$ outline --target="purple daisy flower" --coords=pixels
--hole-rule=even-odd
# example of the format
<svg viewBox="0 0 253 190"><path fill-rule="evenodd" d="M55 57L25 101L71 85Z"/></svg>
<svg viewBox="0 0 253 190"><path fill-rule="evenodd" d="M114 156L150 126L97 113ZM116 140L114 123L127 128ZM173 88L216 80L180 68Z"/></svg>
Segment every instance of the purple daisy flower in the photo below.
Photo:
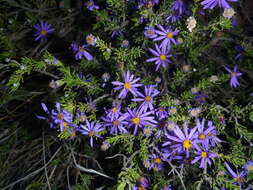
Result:
<svg viewBox="0 0 253 190"><path fill-rule="evenodd" d="M105 130L105 128L100 124L92 122L90 123L87 119L86 121L86 126L82 125L80 125L80 129L79 131L84 135L88 135L90 138L90 144L92 148L93 146L93 139L95 136L101 138L103 138L97 134L99 132Z"/></svg>
<svg viewBox="0 0 253 190"><path fill-rule="evenodd" d="M205 129L205 119L202 119L201 123L199 119L197 119L197 138L196 143L202 143L202 146L207 148L208 147L210 138L213 138L213 134L212 136L210 136L211 132L215 130L215 127L213 126L211 121L208 121L208 128Z"/></svg>
<svg viewBox="0 0 253 190"><path fill-rule="evenodd" d="M105 127L110 127L110 134L116 134L116 136L119 132L122 133L127 133L129 132L125 129L124 125L127 125L128 123L128 122L124 120L129 116L126 114L125 114L124 115L112 118L108 116L104 117L102 117L102 119L105 123L102 125Z"/></svg>
<svg viewBox="0 0 253 190"><path fill-rule="evenodd" d="M84 59L82 58L84 57L88 60L90 61L93 60L93 56L84 49L86 49L86 45L84 44L81 46L77 46L79 45L75 42L72 42L71 46L70 47L75 55L75 59L78 60Z"/></svg>
<svg viewBox="0 0 253 190"><path fill-rule="evenodd" d="M129 72L131 71L128 71L123 74L124 76L124 83L122 82L117 81L113 81L112 84L118 86L113 89L116 90L122 89L122 90L119 95L119 98L124 99L129 91L135 96L141 95L141 93L137 90L137 86L138 87L142 86L142 84L137 84L137 82L141 79L139 78L134 79L134 75Z"/></svg>
<svg viewBox="0 0 253 190"><path fill-rule="evenodd" d="M186 11L186 7L185 3L181 0L175 0L172 4L171 10L178 13L180 15L181 15Z"/></svg>
<svg viewBox="0 0 253 190"><path fill-rule="evenodd" d="M235 180L234 184L237 184L241 187L244 182L246 181L244 177L245 177L246 173L243 171L239 173L237 172L239 171L234 172L230 167L227 162L224 162L225 165L228 171L230 176Z"/></svg>
<svg viewBox="0 0 253 190"><path fill-rule="evenodd" d="M159 48L157 44L155 44L156 50L154 50L150 48L149 47L149 51L156 57L151 58L146 60L146 62L155 62L156 67L156 71L160 68L161 64L165 70L168 66L168 63L172 63L171 62L168 58L172 57L173 56L169 54L169 50L164 49L160 49L161 47Z"/></svg>
<svg viewBox="0 0 253 190"><path fill-rule="evenodd" d="M246 161L248 162L241 167L244 169L245 173L248 173L253 171L253 162L251 161Z"/></svg>
<svg viewBox="0 0 253 190"><path fill-rule="evenodd" d="M145 29L144 34L147 38L152 39L156 37L157 37L157 33L156 35L154 27L150 27L149 26L145 27Z"/></svg>
<svg viewBox="0 0 253 190"><path fill-rule="evenodd" d="M47 23L46 21L44 22L45 21L40 21L40 24L37 24L32 27L36 29L35 38L36 36L35 41L36 41L40 39L43 41L45 41L46 40L48 35L54 31L54 29L53 29L51 24Z"/></svg>
<svg viewBox="0 0 253 190"><path fill-rule="evenodd" d="M189 131L189 129L186 123L184 123L184 134L178 126L175 126L173 130L175 136L170 136L172 135L165 134L166 138L169 139L169 140L162 145L165 146L171 144L173 141L173 145L172 145L169 147L173 149L177 152L184 152L186 153L186 157L188 158L190 154L189 155L189 150L192 149L196 148L198 146L196 143L196 133L197 128L195 126L194 128L190 130L190 134Z"/></svg>
<svg viewBox="0 0 253 190"><path fill-rule="evenodd" d="M132 110L129 108L127 108L128 112L128 118L129 122L128 125L129 127L134 126L134 130L133 134L136 135L138 130L138 128L142 128L146 125L150 126L155 127L157 123L154 119L154 116L150 115L154 112L146 112L144 113L139 110L134 109Z"/></svg>
<svg viewBox="0 0 253 190"><path fill-rule="evenodd" d="M238 79L238 77L242 75L242 73L238 72L238 68L237 65L236 65L233 70L232 72L229 68L228 69L225 65L226 72L227 71L230 73L231 77L230 81L230 85L232 88L236 88L236 87L240 86Z"/></svg>
<svg viewBox="0 0 253 190"><path fill-rule="evenodd" d="M86 116L85 112L81 112L79 109L76 114L76 118L77 118L79 122L85 122L87 120L87 116Z"/></svg>
<svg viewBox="0 0 253 190"><path fill-rule="evenodd" d="M198 147L195 148L198 150L193 153L196 154L196 155L195 159L191 161L191 164L193 164L199 161L200 161L200 168L204 168L206 169L207 167L207 163L210 167L212 163L211 160L213 161L214 158L217 157L217 154L210 152L206 149L202 150Z"/></svg>
<svg viewBox="0 0 253 190"><path fill-rule="evenodd" d="M162 156L157 155L159 154L154 154L154 153L150 155L149 154L150 161L150 165L149 169L152 169L152 167L155 171L159 171L163 169L163 160Z"/></svg>
<svg viewBox="0 0 253 190"><path fill-rule="evenodd" d="M89 0L85 2L85 4L88 10L89 9L91 11L93 11L95 9L99 9L99 6L95 5L93 0Z"/></svg>
<svg viewBox="0 0 253 190"><path fill-rule="evenodd" d="M137 190L143 189L144 190L146 189L144 188L148 188L150 185L148 179L144 177L141 177L137 182L137 186L138 186Z"/></svg>
<svg viewBox="0 0 253 190"><path fill-rule="evenodd" d="M178 35L179 31L180 30L173 31L169 28L164 29L166 28L162 27L164 26L158 25L158 29L159 27L160 31L159 30L155 30L156 34L161 35L153 39L153 41L158 41L163 40L161 44L160 43L160 48L164 49L162 50L170 49L171 45L171 42L175 44L176 45L177 43L175 39L174 40L174 36Z"/></svg>
<svg viewBox="0 0 253 190"><path fill-rule="evenodd" d="M168 115L168 111L167 113L166 108L160 107L156 109L155 112L156 117L157 115L158 120L161 120L167 117Z"/></svg>
<svg viewBox="0 0 253 190"><path fill-rule="evenodd" d="M67 111L66 110L62 110L61 107L60 103L56 103L56 106L57 110L52 110L52 118L55 124L59 124L60 126L60 131L63 132L65 128L66 129L69 125L71 125L73 117L73 115Z"/></svg>
<svg viewBox="0 0 253 190"><path fill-rule="evenodd" d="M199 103L205 103L207 100L208 96L205 94L200 93L196 95L195 98L198 102Z"/></svg>
<svg viewBox="0 0 253 190"><path fill-rule="evenodd" d="M201 5L205 6L202 8L205 9L212 9L217 6L221 8L227 9L225 8L230 8L230 4L229 6L228 1L231 2L237 2L237 0L203 0L201 3Z"/></svg>
<svg viewBox="0 0 253 190"><path fill-rule="evenodd" d="M143 102L140 106L140 112L144 111L145 112L149 109L150 111L154 109L153 104L153 98L159 94L160 92L157 90L151 85L147 86L145 86L145 96L141 94L139 98L135 98L131 100L134 101L139 102Z"/></svg>
<svg viewBox="0 0 253 190"><path fill-rule="evenodd" d="M174 150L168 149L164 149L163 152L163 156L164 154L165 158L169 159L167 160L171 162L171 161L175 160L179 161L177 160L183 160L183 156L180 155L184 152L177 152Z"/></svg>
<svg viewBox="0 0 253 190"><path fill-rule="evenodd" d="M113 101L112 108L106 111L107 116L111 118L112 119L117 118L121 115L123 114L120 112L121 108L121 104L118 104L114 102Z"/></svg>

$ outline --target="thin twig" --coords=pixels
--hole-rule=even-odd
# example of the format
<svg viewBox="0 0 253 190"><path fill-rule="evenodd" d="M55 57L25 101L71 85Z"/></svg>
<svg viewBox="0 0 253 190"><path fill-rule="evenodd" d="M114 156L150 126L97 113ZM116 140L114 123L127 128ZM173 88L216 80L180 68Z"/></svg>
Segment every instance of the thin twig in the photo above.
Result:
<svg viewBox="0 0 253 190"><path fill-rule="evenodd" d="M43 150L43 157L44 163L45 175L46 177L49 190L51 190L51 187L50 182L48 177L48 173L46 164L46 160L45 145L45 141L44 137L45 137L44 131L44 127L43 126L42 132L42 136Z"/></svg>
<svg viewBox="0 0 253 190"><path fill-rule="evenodd" d="M74 163L76 168L80 170L85 172L99 175L112 180L116 180L115 179L107 175L92 169L89 169L85 168L82 166L78 164L77 163L74 155L73 150L71 150L71 154L73 158Z"/></svg>

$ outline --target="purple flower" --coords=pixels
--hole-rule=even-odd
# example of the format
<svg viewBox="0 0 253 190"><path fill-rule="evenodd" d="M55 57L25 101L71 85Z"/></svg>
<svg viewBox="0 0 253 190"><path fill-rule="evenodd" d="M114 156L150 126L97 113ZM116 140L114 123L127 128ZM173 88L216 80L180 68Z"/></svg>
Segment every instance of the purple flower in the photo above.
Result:
<svg viewBox="0 0 253 190"><path fill-rule="evenodd" d="M89 9L91 11L93 11L95 9L99 9L99 6L95 5L93 0L89 0L85 2L85 4L88 10Z"/></svg>
<svg viewBox="0 0 253 190"><path fill-rule="evenodd" d="M164 149L163 152L164 157L168 159L169 162L170 160L170 162L174 160L182 160L183 158L183 156L179 155L183 153L184 152L177 152L174 150L168 149Z"/></svg>
<svg viewBox="0 0 253 190"><path fill-rule="evenodd" d="M134 75L129 72L131 71L128 71L123 74L124 76L124 83L117 81L113 81L112 84L118 86L113 89L116 90L122 89L122 90L119 95L119 99L120 98L124 99L129 91L135 96L140 95L142 94L137 90L137 86L138 87L142 86L142 84L137 84L137 82L141 79L139 78L134 79Z"/></svg>
<svg viewBox="0 0 253 190"><path fill-rule="evenodd" d="M157 33L156 35L154 27L150 27L149 26L145 27L145 29L144 34L147 38L152 39L156 37L157 37Z"/></svg>
<svg viewBox="0 0 253 190"><path fill-rule="evenodd" d="M139 0L138 2L138 6L139 8L144 5L147 7L145 8L152 8L154 5L159 3L159 0Z"/></svg>
<svg viewBox="0 0 253 190"><path fill-rule="evenodd" d="M212 163L211 160L213 160L213 158L217 157L217 154L210 152L206 149L202 150L198 147L195 148L198 150L193 153L197 155L196 156L195 159L191 161L191 164L193 164L197 162L198 161L200 161L200 168L207 168L207 165L208 163L210 167Z"/></svg>
<svg viewBox="0 0 253 190"><path fill-rule="evenodd" d="M248 162L241 167L244 169L245 173L248 173L253 171L253 162L251 161L246 161Z"/></svg>
<svg viewBox="0 0 253 190"><path fill-rule="evenodd" d="M174 36L178 35L179 31L180 30L173 31L169 28L164 29L166 28L162 27L164 26L158 25L158 29L159 27L160 31L159 30L155 30L156 34L160 35L160 36L153 39L153 41L158 41L163 40L160 46L163 50L170 49L171 45L171 42L175 44L176 45L177 43L175 39L174 40Z"/></svg>
<svg viewBox="0 0 253 190"><path fill-rule="evenodd" d="M241 185L245 182L245 178L244 178L246 174L244 171L243 171L239 173L237 172L239 171L234 172L227 163L228 162L224 162L225 165L228 171L230 176L235 180L234 184L236 184L240 185L241 188Z"/></svg>
<svg viewBox="0 0 253 190"><path fill-rule="evenodd" d="M140 97L132 99L132 101L140 102L144 102L140 105L140 112L144 111L145 112L149 109L150 111L154 109L153 104L153 98L159 94L159 91L155 89L152 85L148 85L150 86L145 86L145 96L141 94Z"/></svg>
<svg viewBox="0 0 253 190"><path fill-rule="evenodd" d="M86 45L84 44L81 46L77 46L79 45L75 42L72 42L71 46L70 47L75 55L75 59L78 60L84 59L82 58L84 57L88 60L90 61L93 60L93 56L84 49L86 49Z"/></svg>
<svg viewBox="0 0 253 190"><path fill-rule="evenodd" d="M140 187L136 189L139 190L141 189L145 190L146 187L147 189L150 185L148 179L144 177L141 177L137 182L137 186Z"/></svg>
<svg viewBox="0 0 253 190"><path fill-rule="evenodd" d="M234 60L236 60L236 61L243 57L243 56L245 53L245 51L243 47L239 45L235 45L234 49L235 47L235 49L238 53L234 56Z"/></svg>
<svg viewBox="0 0 253 190"><path fill-rule="evenodd" d="M158 118L158 120L161 120L167 117L168 115L168 111L167 113L166 108L160 107L156 109L155 112L155 113Z"/></svg>
<svg viewBox="0 0 253 190"><path fill-rule="evenodd" d="M93 146L93 139L95 136L101 138L103 138L97 134L99 132L103 130L104 130L106 129L102 127L101 124L96 123L92 122L90 123L87 119L86 121L86 126L82 125L80 125L80 129L81 128L79 131L84 135L88 135L90 138L90 144L92 148Z"/></svg>
<svg viewBox="0 0 253 190"><path fill-rule="evenodd" d="M125 129L124 125L126 125L129 123L125 120L128 116L129 115L125 114L124 115L112 118L108 116L104 117L102 117L102 119L105 123L102 125L105 127L110 127L110 134L116 134L116 136L119 132L122 133L127 133L129 132Z"/></svg>
<svg viewBox="0 0 253 190"><path fill-rule="evenodd" d="M233 2L237 2L237 0L203 0L201 3L201 5L205 6L202 8L205 9L212 9L217 6L221 8L227 9L225 8L230 8L230 6L227 1Z"/></svg>
<svg viewBox="0 0 253 190"><path fill-rule="evenodd" d="M168 63L172 63L171 62L168 58L172 57L173 56L169 54L169 50L164 49L160 49L161 47L159 48L157 44L155 44L156 50L154 50L150 48L149 49L149 50L155 57L145 60L148 62L155 62L156 67L156 71L160 68L161 64L165 70L168 66Z"/></svg>
<svg viewBox="0 0 253 190"><path fill-rule="evenodd" d="M238 81L238 77L242 75L242 73L238 72L238 68L239 67L235 66L232 72L229 68L228 69L225 65L226 72L227 71L230 73L231 77L230 82L230 86L233 88L235 88L241 85L239 83Z"/></svg>
<svg viewBox="0 0 253 190"><path fill-rule="evenodd" d="M181 15L185 12L186 8L186 7L185 3L181 0L175 0L172 4L171 10L178 13L180 15Z"/></svg>
<svg viewBox="0 0 253 190"><path fill-rule="evenodd" d="M211 135L211 132L215 130L215 127L213 126L211 121L208 121L208 126L205 130L205 119L202 119L201 123L199 119L197 119L197 138L196 142L198 143L202 143L203 148L204 147L208 147L210 138L213 138L213 135Z"/></svg>
<svg viewBox="0 0 253 190"><path fill-rule="evenodd" d="M35 41L36 41L40 39L43 41L45 41L46 40L48 35L54 31L54 29L53 29L51 24L49 24L45 21L44 23L44 21L40 21L40 24L37 24L32 27L36 29L35 38L36 36Z"/></svg>
<svg viewBox="0 0 253 190"><path fill-rule="evenodd" d="M154 125L158 123L154 120L154 116L150 115L154 112L146 112L144 113L139 110L134 109L132 110L128 108L128 118L129 122L128 125L129 127L134 126L134 130L133 134L136 135L138 130L138 128L142 128L146 125L154 127L156 126Z"/></svg>
<svg viewBox="0 0 253 190"><path fill-rule="evenodd" d="M175 126L173 130L175 136L170 136L172 135L165 134L166 138L169 139L169 140L162 145L165 146L171 144L173 141L173 145L172 145L169 147L175 150L173 151L180 152L185 152L188 159L189 155L189 150L197 147L196 140L196 133L195 133L197 128L195 126L194 128L190 130L190 134L189 132L189 129L186 123L184 123L184 134L178 126Z"/></svg>
<svg viewBox="0 0 253 190"><path fill-rule="evenodd" d="M199 93L199 94L196 95L195 98L199 103L205 103L207 100L208 96L204 94Z"/></svg>
<svg viewBox="0 0 253 190"><path fill-rule="evenodd" d="M77 118L79 122L85 122L87 120L87 116L86 116L85 112L81 112L79 109L76 114L76 118Z"/></svg>
<svg viewBox="0 0 253 190"><path fill-rule="evenodd" d="M62 110L61 107L60 103L56 103L56 106L57 110L52 110L52 118L55 124L59 124L60 126L60 131L62 132L71 125L73 117L73 115L67 111L66 110Z"/></svg>
<svg viewBox="0 0 253 190"><path fill-rule="evenodd" d="M156 171L159 171L163 169L163 161L162 163L163 158L157 154L152 153L154 154L149 155L149 157L151 161L150 160L150 165L149 169L153 169L152 168Z"/></svg>

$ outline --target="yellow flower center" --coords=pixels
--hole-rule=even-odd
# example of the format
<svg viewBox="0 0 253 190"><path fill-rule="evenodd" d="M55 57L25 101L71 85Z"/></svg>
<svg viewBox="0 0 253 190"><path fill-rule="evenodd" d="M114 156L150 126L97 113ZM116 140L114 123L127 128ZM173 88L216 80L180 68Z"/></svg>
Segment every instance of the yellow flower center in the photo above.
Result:
<svg viewBox="0 0 253 190"><path fill-rule="evenodd" d="M206 135L210 136L214 135L210 132Z"/></svg>
<svg viewBox="0 0 253 190"><path fill-rule="evenodd" d="M184 140L183 143L183 147L187 149L190 149L192 146L192 142L189 140Z"/></svg>
<svg viewBox="0 0 253 190"><path fill-rule="evenodd" d="M93 44L94 42L94 38L92 36L88 36L87 35L86 40L88 44Z"/></svg>
<svg viewBox="0 0 253 190"><path fill-rule="evenodd" d="M204 140L206 137L202 132L198 137L200 140Z"/></svg>
<svg viewBox="0 0 253 190"><path fill-rule="evenodd" d="M236 72L232 72L231 75L233 77L237 76L237 73Z"/></svg>
<svg viewBox="0 0 253 190"><path fill-rule="evenodd" d="M62 120L64 118L64 114L62 113L58 113L57 115L57 119L60 120Z"/></svg>
<svg viewBox="0 0 253 190"><path fill-rule="evenodd" d="M113 125L116 126L120 125L119 124L119 122L120 121L117 120L113 121Z"/></svg>
<svg viewBox="0 0 253 190"><path fill-rule="evenodd" d="M84 50L80 45L79 48L79 52L84 52Z"/></svg>
<svg viewBox="0 0 253 190"><path fill-rule="evenodd" d="M40 34L44 36L48 33L47 32L46 30L41 30Z"/></svg>
<svg viewBox="0 0 253 190"><path fill-rule="evenodd" d="M146 96L145 99L145 101L151 101L151 97L150 96Z"/></svg>
<svg viewBox="0 0 253 190"><path fill-rule="evenodd" d="M165 111L165 109L161 108L158 110L161 112Z"/></svg>
<svg viewBox="0 0 253 190"><path fill-rule="evenodd" d="M147 30L147 34L151 36L152 35L155 33L151 30Z"/></svg>
<svg viewBox="0 0 253 190"><path fill-rule="evenodd" d="M68 126L67 122L63 122L63 124L64 128L68 128Z"/></svg>
<svg viewBox="0 0 253 190"><path fill-rule="evenodd" d="M117 108L115 106L112 110L112 112L116 113L117 112Z"/></svg>
<svg viewBox="0 0 253 190"><path fill-rule="evenodd" d="M145 187L141 185L141 186L138 187L138 190L145 190Z"/></svg>
<svg viewBox="0 0 253 190"><path fill-rule="evenodd" d="M93 135L94 137L95 133L94 131L90 131L88 134L88 136L92 137Z"/></svg>
<svg viewBox="0 0 253 190"><path fill-rule="evenodd" d="M133 117L135 118L132 118L133 123L136 125L138 125L140 121L141 120L137 117Z"/></svg>
<svg viewBox="0 0 253 190"><path fill-rule="evenodd" d="M154 161L154 163L159 164L161 163L161 159L159 158L155 158Z"/></svg>
<svg viewBox="0 0 253 190"><path fill-rule="evenodd" d="M206 152L201 152L201 156L202 158L206 158L208 155L208 153Z"/></svg>
<svg viewBox="0 0 253 190"><path fill-rule="evenodd" d="M131 88L131 84L128 82L124 84L124 88L129 89Z"/></svg>
<svg viewBox="0 0 253 190"><path fill-rule="evenodd" d="M249 164L246 166L247 171L248 170L249 171L253 171L253 166Z"/></svg>
<svg viewBox="0 0 253 190"><path fill-rule="evenodd" d="M84 115L83 115L79 117L79 119L82 123L83 122L88 118Z"/></svg>
<svg viewBox="0 0 253 190"><path fill-rule="evenodd" d="M200 99L204 102L207 100L205 99L207 98L203 97Z"/></svg>
<svg viewBox="0 0 253 190"><path fill-rule="evenodd" d="M238 178L234 178L235 181L239 183L244 183L245 181L245 179L241 177L236 177Z"/></svg>
<svg viewBox="0 0 253 190"><path fill-rule="evenodd" d="M91 1L87 1L86 5L87 3L87 6L92 6L92 2Z"/></svg>
<svg viewBox="0 0 253 190"><path fill-rule="evenodd" d="M161 61L165 61L167 57L163 54L162 53L159 57Z"/></svg>
<svg viewBox="0 0 253 190"><path fill-rule="evenodd" d="M76 135L74 131L72 131L71 136L71 137L75 137Z"/></svg>
<svg viewBox="0 0 253 190"><path fill-rule="evenodd" d="M146 5L147 8L152 8L153 6L153 4L151 0L149 0Z"/></svg>
<svg viewBox="0 0 253 190"><path fill-rule="evenodd" d="M167 38L172 39L173 38L173 34L174 33L170 32L167 34Z"/></svg>
<svg viewBox="0 0 253 190"><path fill-rule="evenodd" d="M177 113L177 109L176 108L172 108L171 110L170 108L170 113L173 114Z"/></svg>

